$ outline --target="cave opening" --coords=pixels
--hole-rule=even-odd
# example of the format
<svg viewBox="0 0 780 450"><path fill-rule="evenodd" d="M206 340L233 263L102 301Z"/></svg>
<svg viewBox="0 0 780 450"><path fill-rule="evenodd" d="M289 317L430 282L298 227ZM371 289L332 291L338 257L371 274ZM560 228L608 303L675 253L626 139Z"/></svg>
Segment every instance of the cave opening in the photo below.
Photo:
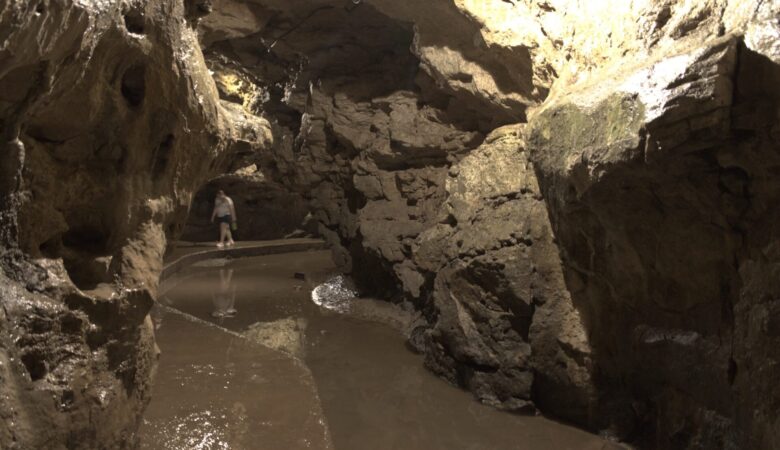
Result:
<svg viewBox="0 0 780 450"><path fill-rule="evenodd" d="M46 359L43 355L35 351L31 351L22 355L21 360L27 370L32 381L37 381L43 379L47 373Z"/></svg>
<svg viewBox="0 0 780 450"><path fill-rule="evenodd" d="M237 228L232 232L234 239L241 241L267 241L295 237L313 237L318 235L316 224L311 218L311 210L308 203L302 195L290 190L281 184L268 179L253 165L236 171L218 176L206 183L196 191L189 209L187 218L178 236L181 240L189 242L210 243L216 242L219 238L218 225L212 222L211 218L217 193L221 189L233 201L237 217Z"/></svg>

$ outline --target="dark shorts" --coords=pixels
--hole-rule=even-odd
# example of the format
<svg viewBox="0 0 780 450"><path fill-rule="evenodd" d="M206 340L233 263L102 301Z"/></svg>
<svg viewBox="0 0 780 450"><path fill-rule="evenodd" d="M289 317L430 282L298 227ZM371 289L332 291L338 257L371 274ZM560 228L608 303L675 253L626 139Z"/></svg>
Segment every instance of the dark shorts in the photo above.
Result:
<svg viewBox="0 0 780 450"><path fill-rule="evenodd" d="M221 216L217 217L217 222L220 223L224 223L229 225L233 222L232 221L231 215L224 215L226 216Z"/></svg>

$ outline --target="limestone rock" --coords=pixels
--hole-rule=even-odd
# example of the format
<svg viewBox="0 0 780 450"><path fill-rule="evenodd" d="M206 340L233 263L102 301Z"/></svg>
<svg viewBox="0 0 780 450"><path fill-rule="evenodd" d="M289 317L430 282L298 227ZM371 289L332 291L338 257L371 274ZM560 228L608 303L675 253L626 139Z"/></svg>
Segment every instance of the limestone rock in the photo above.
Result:
<svg viewBox="0 0 780 450"><path fill-rule="evenodd" d="M256 342L273 349L278 350L301 359L305 356L305 334L307 323L305 319L291 317L271 322L259 322L250 326L243 334L251 341Z"/></svg>
<svg viewBox="0 0 780 450"><path fill-rule="evenodd" d="M598 371L604 417L619 417L610 426L619 433L629 433L655 423L656 428L643 438L664 448L774 448L778 432L765 411L777 403L778 393L773 384L776 356L757 349L777 343L771 334L760 339L746 330L762 326L747 324L773 307L756 297L758 291L773 292L773 284L763 277L775 270L771 250L757 262L754 255L768 250L777 216L764 206L775 202L780 191L766 176L778 163L771 131L778 113L776 84L779 67L741 44L731 35L691 48L683 47L628 70L615 68L597 83L573 85L550 100L529 122L528 142L564 260L568 287L584 321ZM627 391L618 380L630 380ZM761 353L762 364L752 357Z"/></svg>
<svg viewBox="0 0 780 450"><path fill-rule="evenodd" d="M427 365L450 380L466 385L484 402L507 409L533 410L534 401L545 405L546 409L569 419L587 423L592 401L590 351L580 319L568 296L550 226L534 173L524 151L520 127L504 127L491 134L484 144L451 169L452 176L447 179L448 198L444 207L453 221L425 232L416 240L413 260L424 278L434 279L432 299L435 310L424 348Z"/></svg>
<svg viewBox="0 0 780 450"><path fill-rule="evenodd" d="M249 126L220 104L217 90L205 63L193 28L189 1L6 1L0 2L0 131L2 135L0 190L0 299L3 312L0 322L0 349L2 388L0 439L1 448L132 448L143 408L148 400L157 351L147 314L153 302L166 244L183 226L194 190L217 169L219 158L237 145L259 147L268 144L266 137L246 131Z"/></svg>
<svg viewBox="0 0 780 450"><path fill-rule="evenodd" d="M774 448L777 434L776 249L778 110L778 2L757 0L529 0L342 1L334 0L0 1L0 244L2 248L2 330L16 330L1 335L3 392L16 406L1 410L0 446L13 441L36 448L38 438L101 447L131 446L133 425L144 402L154 349L144 318L168 240L181 234L194 196L193 234L209 208L208 190L224 184L242 196L241 226L280 234L308 211L341 267L353 275L362 293L413 305L423 314L409 340L438 374L469 388L486 403L513 410L538 409L631 440L647 448ZM85 391L75 389L64 360L88 374ZM100 398L102 386L116 415L104 414L85 398ZM86 436L89 415L106 420L104 434ZM46 402L52 392L75 405L72 410ZM260 219L285 216L278 227ZM55 345L74 349L70 361ZM211 178L212 182L196 197L195 189Z"/></svg>
<svg viewBox="0 0 780 450"><path fill-rule="evenodd" d="M307 197L322 233L333 245L335 258L367 294L413 302L429 322L414 331L411 342L426 355L426 365L450 380L473 389L482 400L508 409L530 409L531 404L584 425L667 445L692 448L741 442L728 400L712 393L728 391L732 364L726 347L715 343L730 336L728 307L722 298L736 298L737 272L732 266L747 205L745 160L752 152L719 151L713 164L709 149L754 138L764 146L776 140L774 100L759 104L735 99L766 95L777 71L769 61L776 60L776 2L712 0L700 1L451 1L407 2L368 0L351 5L327 0L316 2L265 0L253 2L278 15L251 36L210 43L209 61L228 61L252 83L226 83L223 94L244 105L259 105L274 128L276 148L259 166L270 179ZM735 85L736 62L755 70L762 83ZM677 248L697 248L695 265L683 258ZM763 280L762 269L742 271L746 280ZM770 305L744 304L766 319ZM686 372L712 381L698 384L681 378ZM531 118L529 127L501 127ZM743 345L766 348L753 337Z"/></svg>

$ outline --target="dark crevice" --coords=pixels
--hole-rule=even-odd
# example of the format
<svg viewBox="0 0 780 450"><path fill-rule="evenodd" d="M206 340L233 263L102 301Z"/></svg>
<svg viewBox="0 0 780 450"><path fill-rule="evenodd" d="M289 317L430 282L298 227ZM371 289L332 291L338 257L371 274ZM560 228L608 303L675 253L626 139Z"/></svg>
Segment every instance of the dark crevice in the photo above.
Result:
<svg viewBox="0 0 780 450"><path fill-rule="evenodd" d="M62 237L62 244L67 247L82 252L90 253L96 255L100 255L106 252L108 240L108 236L99 229L91 226L79 226L68 230Z"/></svg>
<svg viewBox="0 0 780 450"><path fill-rule="evenodd" d="M108 244L110 236L97 227L87 225L72 228L60 237L56 237L49 240L41 246L41 251L45 256L62 257L65 268L72 282L82 290L94 289L98 284L108 281L107 265L101 263L100 258L108 254Z"/></svg>
<svg viewBox="0 0 780 450"><path fill-rule="evenodd" d="M125 26L128 32L135 34L144 34L145 30L145 19L143 13L139 11L128 11L124 16L124 20Z"/></svg>
<svg viewBox="0 0 780 450"><path fill-rule="evenodd" d="M39 250L44 257L49 258L57 258L61 255L62 239L62 235L58 235L51 238L46 241L39 246Z"/></svg>
<svg viewBox="0 0 780 450"><path fill-rule="evenodd" d="M48 371L45 361L44 355L37 351L32 351L22 355L21 359L30 376L32 381L37 381L45 377Z"/></svg>
<svg viewBox="0 0 780 450"><path fill-rule="evenodd" d="M152 169L152 176L156 179L160 177L165 171L168 166L170 155L175 143L175 137L172 133L165 137L156 150L154 156L154 161Z"/></svg>
<svg viewBox="0 0 780 450"><path fill-rule="evenodd" d="M121 84L121 93L131 107L138 107L143 103L146 92L146 79L145 81L146 71L145 66L140 65L134 66L127 70L123 76Z"/></svg>

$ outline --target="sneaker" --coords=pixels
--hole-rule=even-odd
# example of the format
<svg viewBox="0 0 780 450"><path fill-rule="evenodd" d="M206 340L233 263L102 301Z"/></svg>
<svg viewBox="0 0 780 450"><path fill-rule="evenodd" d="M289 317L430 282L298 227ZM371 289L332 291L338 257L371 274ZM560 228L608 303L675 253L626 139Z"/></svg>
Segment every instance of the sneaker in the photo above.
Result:
<svg viewBox="0 0 780 450"><path fill-rule="evenodd" d="M235 242L233 241L231 241L226 244L227 247L233 247L235 244Z"/></svg>
<svg viewBox="0 0 780 450"><path fill-rule="evenodd" d="M226 316L231 317L235 316L237 314L237 310L234 308L229 308L225 313Z"/></svg>
<svg viewBox="0 0 780 450"><path fill-rule="evenodd" d="M225 317L225 313L224 313L221 311L217 310L212 313L212 317L219 318Z"/></svg>
<svg viewBox="0 0 780 450"><path fill-rule="evenodd" d="M220 249L224 248L224 244L220 242L221 243L217 243L216 246L216 247Z"/></svg>

